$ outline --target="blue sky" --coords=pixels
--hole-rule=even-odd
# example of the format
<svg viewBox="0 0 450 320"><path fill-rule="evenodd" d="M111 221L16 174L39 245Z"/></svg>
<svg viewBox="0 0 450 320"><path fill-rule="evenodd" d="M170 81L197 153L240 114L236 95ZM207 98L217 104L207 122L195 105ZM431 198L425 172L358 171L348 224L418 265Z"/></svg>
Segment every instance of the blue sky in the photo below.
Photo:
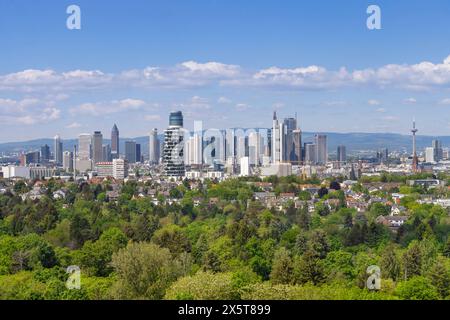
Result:
<svg viewBox="0 0 450 320"><path fill-rule="evenodd" d="M108 132L115 121L124 136L144 136L152 127L165 128L169 110L178 109L184 111L186 127L192 127L194 120L202 120L207 128L269 126L274 108L283 117L298 113L302 129L306 131L367 132L390 132L407 133L412 119L416 117L421 134L450 135L450 58L450 2L445 0L424 1L420 0L372 1L356 0L274 1L193 0L189 1L113 0L71 0L1 0L0 8L0 141L13 141L52 136L58 133L67 138L96 130ZM82 13L82 30L66 29L66 8L71 4L79 5ZM380 5L382 17L382 30L368 30L366 26L368 4Z"/></svg>

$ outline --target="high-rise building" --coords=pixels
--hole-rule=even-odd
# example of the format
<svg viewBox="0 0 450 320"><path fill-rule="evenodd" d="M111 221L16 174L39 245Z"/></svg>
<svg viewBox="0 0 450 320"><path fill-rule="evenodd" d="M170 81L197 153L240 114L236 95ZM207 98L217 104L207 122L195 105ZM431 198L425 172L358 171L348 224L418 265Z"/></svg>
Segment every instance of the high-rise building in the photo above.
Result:
<svg viewBox="0 0 450 320"><path fill-rule="evenodd" d="M163 158L164 172L166 176L181 177L185 175L184 152L183 116L181 111L175 111L170 113L169 122L169 127L165 130L164 135L164 145Z"/></svg>
<svg viewBox="0 0 450 320"><path fill-rule="evenodd" d="M38 151L32 151L34 152L30 152L26 153L25 157L25 161L27 165L32 164L39 164L41 161L40 156L40 152Z"/></svg>
<svg viewBox="0 0 450 320"><path fill-rule="evenodd" d="M295 129L292 134L293 134L293 144L294 152L292 160L291 158L291 163L300 164L301 164L303 159L302 158L302 131L299 129Z"/></svg>
<svg viewBox="0 0 450 320"><path fill-rule="evenodd" d="M86 134L81 134L79 135L78 144L78 159L83 160L88 160L92 159L91 156L91 150L92 138L91 134L84 133Z"/></svg>
<svg viewBox="0 0 450 320"><path fill-rule="evenodd" d="M377 157L379 162L382 163L387 163L389 158L389 153L387 148L381 148L377 153Z"/></svg>
<svg viewBox="0 0 450 320"><path fill-rule="evenodd" d="M284 142L285 130L285 126L278 121L277 116L275 111L273 116L272 133L272 162L274 163L278 163L283 162L284 158L283 156L284 154Z"/></svg>
<svg viewBox="0 0 450 320"><path fill-rule="evenodd" d="M101 162L103 161L103 136L101 132L99 131L95 131L93 136L92 139L92 159L94 163Z"/></svg>
<svg viewBox="0 0 450 320"><path fill-rule="evenodd" d="M339 145L337 149L337 161L340 163L345 163L347 160L346 147L343 145Z"/></svg>
<svg viewBox="0 0 450 320"><path fill-rule="evenodd" d="M194 135L187 140L184 147L185 163L187 165L201 165L202 163L202 150L203 152L202 143L202 138L198 133L194 133Z"/></svg>
<svg viewBox="0 0 450 320"><path fill-rule="evenodd" d="M295 153L294 136L293 132L297 129L297 120L294 118L285 118L283 122L284 128L285 128L285 132L283 159L284 160L288 162L293 162L297 161Z"/></svg>
<svg viewBox="0 0 450 320"><path fill-rule="evenodd" d="M63 145L61 141L61 139L59 135L56 135L54 138L54 156L55 164L57 165L61 165L63 160L62 158L63 150Z"/></svg>
<svg viewBox="0 0 450 320"><path fill-rule="evenodd" d="M249 161L250 165L253 165L258 166L261 164L262 160L262 155L263 151L261 143L261 137L260 133L256 132L251 132L248 137L249 157Z"/></svg>
<svg viewBox="0 0 450 320"><path fill-rule="evenodd" d="M150 164L159 164L160 154L160 145L158 137L158 132L157 128L155 128L150 132L149 139L149 160Z"/></svg>
<svg viewBox="0 0 450 320"><path fill-rule="evenodd" d="M111 155L113 159L115 159L119 158L120 153L119 146L119 140L120 142L119 136L119 132L118 128L116 124L114 124L114 125L111 132Z"/></svg>
<svg viewBox="0 0 450 320"><path fill-rule="evenodd" d="M48 163L48 162L50 159L50 147L46 144L43 146L41 146L40 157L42 163Z"/></svg>
<svg viewBox="0 0 450 320"><path fill-rule="evenodd" d="M103 157L103 161L101 162L111 162L112 160L111 148L109 144L107 144L102 146L103 152L102 151Z"/></svg>
<svg viewBox="0 0 450 320"><path fill-rule="evenodd" d="M425 150L425 161L429 163L431 163L436 162L435 153L435 148L431 147L427 147Z"/></svg>
<svg viewBox="0 0 450 320"><path fill-rule="evenodd" d="M142 158L141 160L141 144L136 143L136 162L141 162Z"/></svg>
<svg viewBox="0 0 450 320"><path fill-rule="evenodd" d="M242 157L240 160L240 176L249 176L250 174L250 162L249 157Z"/></svg>
<svg viewBox="0 0 450 320"><path fill-rule="evenodd" d="M63 169L68 172L73 172L74 166L73 168L74 160L73 152L67 151L66 150L63 154Z"/></svg>
<svg viewBox="0 0 450 320"><path fill-rule="evenodd" d="M316 158L317 164L323 165L327 163L328 159L327 140L327 136L322 134L316 134L315 136L316 154Z"/></svg>
<svg viewBox="0 0 450 320"><path fill-rule="evenodd" d="M305 143L304 147L305 153L305 157L304 161L306 164L313 165L317 164L317 145L312 143Z"/></svg>
<svg viewBox="0 0 450 320"><path fill-rule="evenodd" d="M433 140L432 142L432 146L434 149L435 157L435 161L438 162L442 160L443 160L443 150L441 141L437 140Z"/></svg>
<svg viewBox="0 0 450 320"><path fill-rule="evenodd" d="M136 163L137 158L136 157L136 142L134 141L126 141L125 144L125 158L128 162L129 163Z"/></svg>
<svg viewBox="0 0 450 320"><path fill-rule="evenodd" d="M113 175L114 179L122 180L126 178L128 175L128 164L126 160L122 159L113 159Z"/></svg>

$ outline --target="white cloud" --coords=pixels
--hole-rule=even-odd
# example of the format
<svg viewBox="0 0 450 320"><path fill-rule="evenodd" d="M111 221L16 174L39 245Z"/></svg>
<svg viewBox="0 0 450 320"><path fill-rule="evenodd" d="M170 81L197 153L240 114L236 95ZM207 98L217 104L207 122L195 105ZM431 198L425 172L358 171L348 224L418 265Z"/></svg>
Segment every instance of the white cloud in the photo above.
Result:
<svg viewBox="0 0 450 320"><path fill-rule="evenodd" d="M406 99L403 101L405 104L415 104L417 101L415 98L411 97Z"/></svg>
<svg viewBox="0 0 450 320"><path fill-rule="evenodd" d="M372 99L368 101L368 104L374 106L382 104L380 102L380 101L373 99Z"/></svg>
<svg viewBox="0 0 450 320"><path fill-rule="evenodd" d="M133 111L140 110L147 105L143 100L135 99L128 98L128 99L119 100L115 100L110 102L96 102L94 103L90 102L81 104L70 109L70 113L73 115L81 114L95 116L99 116L127 111Z"/></svg>
<svg viewBox="0 0 450 320"><path fill-rule="evenodd" d="M51 69L43 70L30 69L0 76L0 91L31 92L38 92L48 94L62 93L67 94L74 91L99 89L112 90L128 88L140 88L144 89L165 88L169 89L214 86L266 87L278 89L305 90L330 90L345 87L353 87L374 86L385 89L425 90L435 88L450 88L450 56L439 63L425 61L414 64L390 64L375 68L371 68L352 70L342 67L336 70L330 70L320 65L301 66L290 68L283 68L275 66L254 71L244 70L241 66L221 63L213 61L204 63L193 61L188 61L169 67L150 66L142 69L132 69L113 74L108 73L98 70L75 70L60 72Z"/></svg>
<svg viewBox="0 0 450 320"><path fill-rule="evenodd" d="M147 121L159 121L161 120L161 116L159 115L148 115L144 116L144 119Z"/></svg>
<svg viewBox="0 0 450 320"><path fill-rule="evenodd" d="M239 103L235 105L236 110L240 111L244 111L249 109L250 107L251 109L251 106L247 104L243 103Z"/></svg>
<svg viewBox="0 0 450 320"><path fill-rule="evenodd" d="M232 100L222 96L223 97L221 97L216 101L220 104L228 104L232 103Z"/></svg>
<svg viewBox="0 0 450 320"><path fill-rule="evenodd" d="M385 113L386 111L387 110L383 108L379 108L375 111L381 113Z"/></svg>
<svg viewBox="0 0 450 320"><path fill-rule="evenodd" d="M446 105L450 105L450 98L447 98L443 99L440 101L439 100L439 104Z"/></svg>
<svg viewBox="0 0 450 320"><path fill-rule="evenodd" d="M26 98L21 100L7 99L0 98L0 123L12 125L17 124L28 125L51 122L60 118L61 113L60 109L56 108L54 101L46 100L41 100L34 98Z"/></svg>
<svg viewBox="0 0 450 320"><path fill-rule="evenodd" d="M66 126L67 129L74 129L82 127L82 125L81 124L77 122L74 122Z"/></svg>

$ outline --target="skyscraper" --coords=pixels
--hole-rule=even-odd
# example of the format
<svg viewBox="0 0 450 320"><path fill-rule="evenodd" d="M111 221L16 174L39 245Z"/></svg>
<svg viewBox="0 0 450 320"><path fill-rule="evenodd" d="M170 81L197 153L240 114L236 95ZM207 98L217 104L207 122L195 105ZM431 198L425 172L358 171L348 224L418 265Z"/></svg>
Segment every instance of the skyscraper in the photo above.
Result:
<svg viewBox="0 0 450 320"><path fill-rule="evenodd" d="M63 146L59 135L56 135L54 138L54 156L55 164L57 165L61 165L62 163Z"/></svg>
<svg viewBox="0 0 450 320"><path fill-rule="evenodd" d="M443 158L443 150L441 141L437 140L433 140L432 143L432 148L434 149L434 153L435 161L438 162L442 160Z"/></svg>
<svg viewBox="0 0 450 320"><path fill-rule="evenodd" d="M91 150L92 138L91 134L90 134L84 133L86 134L81 134L79 135L78 144L78 159L83 160L90 160L91 158Z"/></svg>
<svg viewBox="0 0 450 320"><path fill-rule="evenodd" d="M273 116L272 133L272 162L274 163L278 163L283 162L284 158L283 156L284 152L284 142L285 130L285 126L278 121L277 116L275 111Z"/></svg>
<svg viewBox="0 0 450 320"><path fill-rule="evenodd" d="M68 172L73 172L74 166L73 168L74 161L73 156L73 152L67 151L66 150L63 154L63 169L67 171Z"/></svg>
<svg viewBox="0 0 450 320"><path fill-rule="evenodd" d="M299 129L297 129L293 131L293 145L294 149L293 158L291 159L291 163L300 164L302 163L302 131Z"/></svg>
<svg viewBox="0 0 450 320"><path fill-rule="evenodd" d="M260 166L261 162L262 147L261 144L261 135L257 132L251 132L249 135L248 139L249 151L249 161L250 165Z"/></svg>
<svg viewBox="0 0 450 320"><path fill-rule="evenodd" d="M43 146L41 146L40 157L42 163L47 163L50 159L50 147L46 144Z"/></svg>
<svg viewBox="0 0 450 320"><path fill-rule="evenodd" d="M337 161L340 163L345 163L347 160L346 147L343 145L339 145L337 149Z"/></svg>
<svg viewBox="0 0 450 320"><path fill-rule="evenodd" d="M119 158L120 153L119 146L119 131L116 124L114 124L114 125L111 132L111 155L113 159L115 159Z"/></svg>
<svg viewBox="0 0 450 320"><path fill-rule="evenodd" d="M136 143L136 162L141 162L141 145Z"/></svg>
<svg viewBox="0 0 450 320"><path fill-rule="evenodd" d="M103 137L101 132L99 131L95 131L92 140L92 159L94 163L102 162L103 160Z"/></svg>
<svg viewBox="0 0 450 320"><path fill-rule="evenodd" d="M304 147L305 153L305 157L304 161L306 164L313 165L317 164L317 145L312 143L305 143Z"/></svg>
<svg viewBox="0 0 450 320"><path fill-rule="evenodd" d="M327 163L328 159L327 140L327 136L322 134L317 134L315 135L316 155L316 159L318 164L323 165Z"/></svg>
<svg viewBox="0 0 450 320"><path fill-rule="evenodd" d="M293 132L297 129L297 120L294 118L285 118L283 122L283 124L285 129L284 150L283 156L283 160L290 162L294 162L296 161L295 150L294 140L294 136Z"/></svg>
<svg viewBox="0 0 450 320"><path fill-rule="evenodd" d="M105 144L107 145L103 145L103 162L110 162L112 161L111 148L109 144Z"/></svg>
<svg viewBox="0 0 450 320"><path fill-rule="evenodd" d="M169 122L169 127L165 130L164 135L164 147L163 156L164 172L166 176L181 177L185 175L184 153L183 148L184 150L183 123L183 116L181 111L175 111L170 113Z"/></svg>
<svg viewBox="0 0 450 320"><path fill-rule="evenodd" d="M159 163L160 153L160 149L158 136L158 132L157 128L155 128L150 132L149 139L149 158L150 164L157 164Z"/></svg>
<svg viewBox="0 0 450 320"><path fill-rule="evenodd" d="M129 163L136 163L136 142L134 141L126 141L125 144L125 158L128 162Z"/></svg>

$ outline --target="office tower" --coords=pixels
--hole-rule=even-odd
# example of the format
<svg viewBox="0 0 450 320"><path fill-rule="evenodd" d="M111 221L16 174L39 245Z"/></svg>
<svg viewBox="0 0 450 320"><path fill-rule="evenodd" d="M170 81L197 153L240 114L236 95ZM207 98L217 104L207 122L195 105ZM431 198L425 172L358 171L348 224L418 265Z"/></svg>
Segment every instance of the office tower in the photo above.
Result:
<svg viewBox="0 0 450 320"><path fill-rule="evenodd" d="M90 134L84 133L86 134L81 134L79 135L78 144L78 159L83 160L90 160L91 158L91 150L92 138L91 134Z"/></svg>
<svg viewBox="0 0 450 320"><path fill-rule="evenodd" d="M432 146L434 149L435 157L435 161L438 162L442 160L443 160L443 150L441 141L437 140L433 140L432 142Z"/></svg>
<svg viewBox="0 0 450 320"><path fill-rule="evenodd" d="M68 172L73 172L74 166L74 159L73 152L67 151L66 150L63 154L63 169Z"/></svg>
<svg viewBox="0 0 450 320"><path fill-rule="evenodd" d="M294 137L293 133L297 128L297 120L294 118L285 118L283 122L283 125L285 129L284 150L283 156L283 160L290 162L294 162L296 161L295 152Z"/></svg>
<svg viewBox="0 0 450 320"><path fill-rule="evenodd" d="M149 139L149 160L150 164L159 164L160 152L160 145L158 137L158 133L157 128L155 128L150 132Z"/></svg>
<svg viewBox="0 0 450 320"><path fill-rule="evenodd" d="M113 159L113 175L114 179L122 180L126 178L128 175L128 164L126 160L122 159Z"/></svg>
<svg viewBox="0 0 450 320"><path fill-rule="evenodd" d="M250 174L250 161L249 157L242 157L240 160L240 176L249 176Z"/></svg>
<svg viewBox="0 0 450 320"><path fill-rule="evenodd" d="M246 148L246 137L244 136L237 136L236 139L236 154L238 164L240 160L240 159L246 156L247 155Z"/></svg>
<svg viewBox="0 0 450 320"><path fill-rule="evenodd" d="M306 164L313 165L317 164L317 148L316 144L310 143L305 143L304 147L305 153L305 158L304 160Z"/></svg>
<svg viewBox="0 0 450 320"><path fill-rule="evenodd" d="M322 165L326 164L328 160L327 141L327 135L317 134L315 136L316 154L316 158L317 164Z"/></svg>
<svg viewBox="0 0 450 320"><path fill-rule="evenodd" d="M229 161L229 159L231 156L234 160L236 156L236 140L235 129L230 129L226 131L225 142L226 142L225 149L225 157L227 160L227 164Z"/></svg>
<svg viewBox="0 0 450 320"><path fill-rule="evenodd" d="M295 129L292 134L293 134L293 145L294 151L293 158L290 163L301 164L302 162L302 131L299 129Z"/></svg>
<svg viewBox="0 0 450 320"><path fill-rule="evenodd" d="M250 165L260 166L261 162L261 155L262 151L261 142L261 136L259 133L255 132L251 132L249 135L248 139L249 153L248 151L249 157L249 161Z"/></svg>
<svg viewBox="0 0 450 320"><path fill-rule="evenodd" d="M137 152L136 142L134 141L126 141L125 144L125 158L130 164L132 163L136 163L137 158L136 157L136 150Z"/></svg>
<svg viewBox="0 0 450 320"><path fill-rule="evenodd" d="M343 145L339 145L337 149L337 161L340 163L345 163L347 160L346 147Z"/></svg>
<svg viewBox="0 0 450 320"><path fill-rule="evenodd" d="M25 161L26 165L33 164L39 164L41 160L40 159L40 152L38 151L32 151L34 152L30 152L26 153L25 157Z"/></svg>
<svg viewBox="0 0 450 320"><path fill-rule="evenodd" d="M377 153L377 158L380 163L387 163L389 158L389 156L388 149L386 148L382 148L384 149L380 149Z"/></svg>
<svg viewBox="0 0 450 320"><path fill-rule="evenodd" d="M284 146L285 126L278 121L277 116L275 111L273 116L272 133L272 162L274 163L278 163L283 162Z"/></svg>
<svg viewBox="0 0 450 320"><path fill-rule="evenodd" d="M92 159L94 163L94 164L103 161L103 137L101 132L99 131L95 131L93 136L92 139Z"/></svg>
<svg viewBox="0 0 450 320"><path fill-rule="evenodd" d="M40 157L42 163L48 163L48 162L50 159L50 148L47 144L43 146L41 146Z"/></svg>
<svg viewBox="0 0 450 320"><path fill-rule="evenodd" d="M196 133L186 141L184 149L185 160L185 164L188 165L201 165L202 163L202 137L198 134Z"/></svg>
<svg viewBox="0 0 450 320"><path fill-rule="evenodd" d="M112 161L111 148L109 144L107 144L102 146L103 152L102 150L103 158L102 162L110 162Z"/></svg>
<svg viewBox="0 0 450 320"><path fill-rule="evenodd" d="M425 161L430 163L432 162L436 162L436 157L435 148L431 147L427 147L425 150Z"/></svg>
<svg viewBox="0 0 450 320"><path fill-rule="evenodd" d="M412 170L415 172L417 172L418 168L418 160L416 146L416 134L418 131L418 129L416 129L415 120L413 122L413 127L411 131L413 135L413 153Z"/></svg>
<svg viewBox="0 0 450 320"><path fill-rule="evenodd" d="M181 111L175 111L170 113L169 120L169 127L165 130L164 135L164 147L163 156L164 172L166 176L178 177L182 177L185 173L184 156L183 150L184 146L183 127L183 116Z"/></svg>
<svg viewBox="0 0 450 320"><path fill-rule="evenodd" d="M120 153L119 146L119 140L120 142L119 136L119 132L118 128L116 124L114 124L114 125L111 132L111 155L113 159L115 159L119 158Z"/></svg>
<svg viewBox="0 0 450 320"><path fill-rule="evenodd" d="M62 143L59 135L56 135L54 138L54 156L55 164L57 165L61 165L62 163L63 145Z"/></svg>
<svg viewBox="0 0 450 320"><path fill-rule="evenodd" d="M137 144L136 142L136 162L141 162L142 158L141 160L141 144Z"/></svg>

